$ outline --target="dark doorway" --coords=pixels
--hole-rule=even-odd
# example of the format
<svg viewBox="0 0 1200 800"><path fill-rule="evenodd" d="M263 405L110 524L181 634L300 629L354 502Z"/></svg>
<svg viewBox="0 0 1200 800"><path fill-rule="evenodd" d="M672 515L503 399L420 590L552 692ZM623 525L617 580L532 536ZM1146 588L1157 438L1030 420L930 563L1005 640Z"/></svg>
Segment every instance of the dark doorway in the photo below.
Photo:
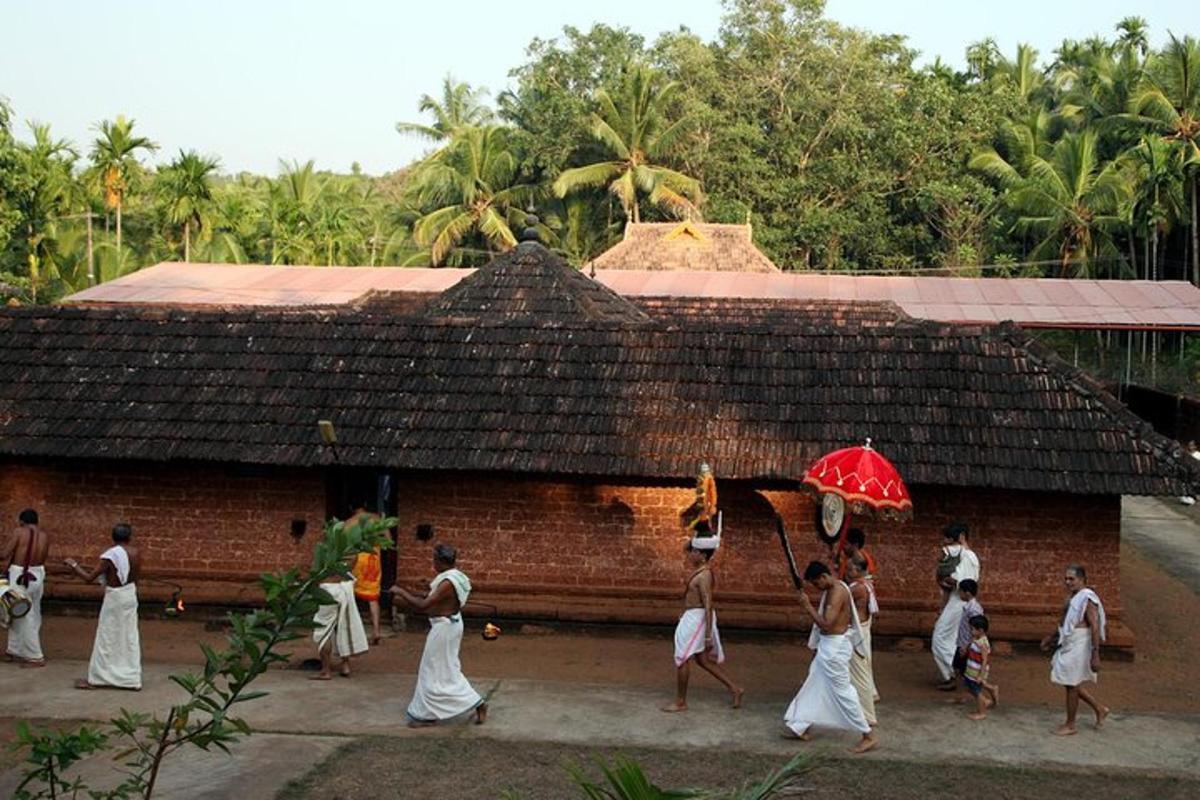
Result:
<svg viewBox="0 0 1200 800"><path fill-rule="evenodd" d="M356 468L344 468L330 473L327 483L327 517L347 519L360 504L369 511L384 516L395 516L397 511L396 481L393 473L376 469ZM395 583L397 571L397 554L394 548L381 553L382 578L381 585L386 595L386 589ZM392 606L385 595L381 600L383 616L390 616ZM393 528L390 533L394 544L398 543L397 529Z"/></svg>

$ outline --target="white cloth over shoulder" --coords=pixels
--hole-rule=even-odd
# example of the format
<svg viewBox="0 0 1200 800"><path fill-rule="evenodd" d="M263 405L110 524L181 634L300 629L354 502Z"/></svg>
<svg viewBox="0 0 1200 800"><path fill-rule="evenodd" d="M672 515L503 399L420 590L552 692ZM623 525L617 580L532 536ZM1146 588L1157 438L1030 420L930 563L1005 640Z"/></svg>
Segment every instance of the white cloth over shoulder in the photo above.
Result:
<svg viewBox="0 0 1200 800"><path fill-rule="evenodd" d="M703 608L689 608L683 612L675 630L674 643L674 659L676 666L680 666L690 658L705 651L705 612ZM715 662L722 663L725 659L717 625L716 613L714 610L712 621L712 637L711 648Z"/></svg>
<svg viewBox="0 0 1200 800"><path fill-rule="evenodd" d="M971 549L960 544L953 544L944 547L945 552L951 556L959 555L959 562L955 570L950 577L957 582L968 579L978 581L981 573L981 565L977 554Z"/></svg>
<svg viewBox="0 0 1200 800"><path fill-rule="evenodd" d="M855 657L853 647L847 634L820 635L815 656L810 666L807 678L784 714L784 725L798 736L802 735L812 726L826 726L857 731L864 734L869 732L870 728L864 716L857 693L850 679L849 668L850 660Z"/></svg>
<svg viewBox="0 0 1200 800"><path fill-rule="evenodd" d="M1098 611L1099 634L1100 642L1106 641L1106 615L1103 604L1097 594L1091 589L1085 587L1077 592L1071 597L1058 632L1059 643L1063 644L1084 620L1086 615L1087 603L1092 602L1096 604Z"/></svg>
<svg viewBox="0 0 1200 800"><path fill-rule="evenodd" d="M115 545L104 552L100 558L111 562L116 570L119 582L123 586L127 583L130 571L130 561L127 551L119 545Z"/></svg>
<svg viewBox="0 0 1200 800"><path fill-rule="evenodd" d="M846 590L849 596L847 600L851 614L851 626L846 633L854 651L860 655L865 655L863 648L863 637L861 625L849 586L845 582L837 581ZM814 623L811 629L808 643L809 649L818 650L819 642L823 635L818 626ZM820 599L817 613L823 615L825 610L828 591L824 591Z"/></svg>
<svg viewBox="0 0 1200 800"><path fill-rule="evenodd" d="M457 596L460 609L467 601L472 589L470 581L467 575L458 569L450 569L442 572L433 578L430 584L431 594L444 581L450 582Z"/></svg>
<svg viewBox="0 0 1200 800"><path fill-rule="evenodd" d="M483 703L483 699L473 688L462 673L459 653L463 634L463 624L460 614L449 617L432 617L419 668L414 694L405 714L409 719L421 722L445 720L473 710Z"/></svg>
<svg viewBox="0 0 1200 800"><path fill-rule="evenodd" d="M40 630L42 622L41 603L44 591L46 569L42 566L31 566L27 569L35 579L23 588L30 602L30 610L22 617L10 620L8 631L7 654L18 659L30 661L42 661L44 657L40 642ZM17 586L16 580L25 572L25 567L15 564L9 566L8 579L10 585Z"/></svg>
<svg viewBox="0 0 1200 800"><path fill-rule="evenodd" d="M142 684L140 641L138 627L138 602L136 584L131 583L118 587L106 587L100 612L87 680L89 684L129 689L140 689Z"/></svg>
<svg viewBox="0 0 1200 800"><path fill-rule="evenodd" d="M368 651L368 642L365 630L355 602L353 590L354 581L342 581L323 583L319 586L333 597L335 603L321 605L314 616L313 639L320 652L332 638L335 651L339 657L345 658Z"/></svg>
<svg viewBox="0 0 1200 800"><path fill-rule="evenodd" d="M1097 680L1097 674L1091 669L1092 632L1089 627L1074 628L1062 642L1052 657L1051 670L1051 680L1054 684L1070 687Z"/></svg>

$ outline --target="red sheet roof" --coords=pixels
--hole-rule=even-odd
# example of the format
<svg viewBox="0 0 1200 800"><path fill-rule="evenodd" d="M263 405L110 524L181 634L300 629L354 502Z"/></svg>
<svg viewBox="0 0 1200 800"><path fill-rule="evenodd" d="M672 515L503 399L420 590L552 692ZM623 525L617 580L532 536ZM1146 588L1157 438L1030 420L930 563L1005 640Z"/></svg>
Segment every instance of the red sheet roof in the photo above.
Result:
<svg viewBox="0 0 1200 800"><path fill-rule="evenodd" d="M596 272L596 279L621 295L650 297L753 298L893 301L913 317L949 322L988 323L1010 320L1027 327L1082 328L1149 328L1200 331L1200 289L1186 282L1011 278L890 277L799 273L742 273L616 270ZM187 306L319 306L348 304L372 291L430 293L445 291L474 270L462 269L275 266L257 265L189 264L165 262L67 297L68 302L151 304Z"/></svg>

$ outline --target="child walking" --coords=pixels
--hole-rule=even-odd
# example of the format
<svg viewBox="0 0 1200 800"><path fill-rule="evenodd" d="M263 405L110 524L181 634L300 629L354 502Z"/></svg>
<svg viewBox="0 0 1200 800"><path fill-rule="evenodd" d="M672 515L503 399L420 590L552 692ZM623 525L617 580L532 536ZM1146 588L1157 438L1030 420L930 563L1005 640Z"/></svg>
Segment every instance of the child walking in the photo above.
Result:
<svg viewBox="0 0 1200 800"><path fill-rule="evenodd" d="M965 668L963 672L963 685L967 692L976 700L976 710L968 715L968 719L976 721L987 718L987 711L998 704L998 685L989 682L991 648L987 635L989 624L987 617L981 614L969 619L972 640L967 650Z"/></svg>

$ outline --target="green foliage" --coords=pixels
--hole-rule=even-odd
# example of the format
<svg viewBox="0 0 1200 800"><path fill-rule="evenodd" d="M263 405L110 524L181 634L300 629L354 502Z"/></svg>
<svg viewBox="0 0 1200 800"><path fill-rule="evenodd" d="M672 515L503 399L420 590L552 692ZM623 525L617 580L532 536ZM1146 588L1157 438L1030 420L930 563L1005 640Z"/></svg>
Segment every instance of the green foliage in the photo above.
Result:
<svg viewBox="0 0 1200 800"><path fill-rule="evenodd" d="M228 646L220 651L202 644L204 663L200 672L171 675L169 679L183 690L187 699L171 707L163 717L125 711L109 722L110 730L98 733L87 728L65 733L32 731L23 722L18 729L18 745L30 748L27 769L16 800L73 796L81 790L94 800L120 800L152 797L161 761L179 749L191 746L226 751L238 738L252 733L248 724L237 715L237 705L266 696L265 692L248 690L251 683L272 666L287 662L288 656L277 651L278 644L298 638L313 627L313 617L321 603L332 600L319 584L333 574L349 575L349 559L358 553L393 546L387 532L396 520L359 517L351 525L332 519L315 549L312 567L306 571L296 569L260 575L259 583L264 595L263 607L248 613L229 614ZM113 790L97 791L62 778L63 769L82 758L115 747L124 748L117 758L125 764L127 778Z"/></svg>
<svg viewBox="0 0 1200 800"><path fill-rule="evenodd" d="M570 776L586 800L685 800L692 797L701 800L767 800L789 796L801 790L802 777L818 765L818 760L810 754L800 753L760 781L746 784L732 791L717 791L697 789L664 789L653 783L635 760L618 755L611 764L600 756L594 759L603 779L603 783L592 780L578 764L569 767ZM501 795L506 800L520 800L519 792L509 791Z"/></svg>

